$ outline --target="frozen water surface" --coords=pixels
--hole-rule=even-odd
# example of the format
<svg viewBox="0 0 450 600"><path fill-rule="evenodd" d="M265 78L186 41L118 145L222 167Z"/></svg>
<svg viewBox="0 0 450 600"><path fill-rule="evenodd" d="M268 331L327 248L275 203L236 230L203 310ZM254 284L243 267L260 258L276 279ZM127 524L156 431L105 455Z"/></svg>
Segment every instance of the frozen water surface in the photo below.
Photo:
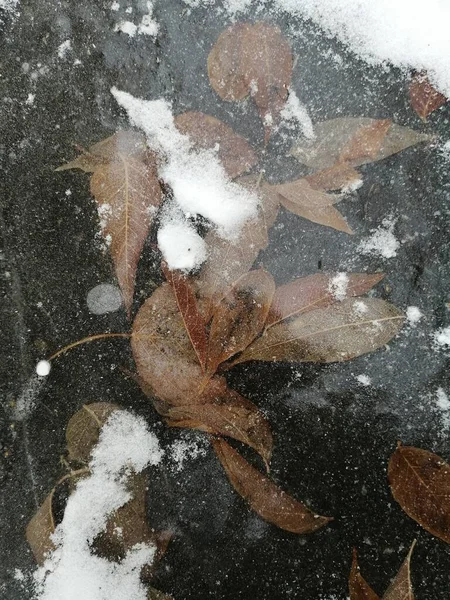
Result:
<svg viewBox="0 0 450 600"><path fill-rule="evenodd" d="M127 373L135 369L127 339L106 340L84 345L56 359L47 377L36 378L36 363L77 339L107 331L128 332L131 326L110 287L93 302L85 300L101 281L115 282L113 263L98 238L99 216L89 190L89 177L81 172L54 173L55 168L74 157L73 144L86 148L130 124L109 90L114 87L144 100L168 100L173 114L197 110L215 116L259 148L265 132L252 100L231 103L220 100L209 84L206 62L210 49L232 19L221 3L169 0L162 2L13 0L0 2L1 58L1 161L3 190L0 199L0 278L2 282L1 411L1 480L0 597L10 600L30 600L33 596L30 578L35 566L24 536L25 526L60 475L66 422L86 402L117 402L144 417L166 453L149 478L148 513L152 526L175 534L151 584L180 600L278 598L346 600L352 548L357 546L364 575L380 595L386 589L414 538L418 539L411 567L417 600L448 600L450 585L450 555L447 547L409 519L392 498L386 476L387 462L399 441L433 451L450 461L449 424L450 369L449 360L449 105L442 106L423 123L410 107L407 91L410 74L389 63L370 65L311 20L268 9L267 3L254 2L247 13L236 13L233 19L262 20L278 25L293 47L295 62L292 84L296 99L261 159L268 180L277 184L307 173L288 153L292 136L313 135L311 124L345 115L384 118L438 136L433 144L415 146L384 160L359 167L364 182L337 205L355 233L351 236L320 226L282 210L270 232L269 245L254 263L272 272L278 285L315 272L384 271L385 277L374 293L401 308L410 319L399 335L381 350L345 363L328 365L245 363L227 373L228 385L257 404L270 420L275 442L271 476L286 490L322 514L336 517L333 523L308 537L289 534L259 519L234 492L206 441L167 427ZM155 227L144 246L137 276L132 315L162 280ZM332 291L339 295L347 282L338 278ZM229 1L225 5L232 11L246 3ZM446 80L442 62L435 80Z"/></svg>

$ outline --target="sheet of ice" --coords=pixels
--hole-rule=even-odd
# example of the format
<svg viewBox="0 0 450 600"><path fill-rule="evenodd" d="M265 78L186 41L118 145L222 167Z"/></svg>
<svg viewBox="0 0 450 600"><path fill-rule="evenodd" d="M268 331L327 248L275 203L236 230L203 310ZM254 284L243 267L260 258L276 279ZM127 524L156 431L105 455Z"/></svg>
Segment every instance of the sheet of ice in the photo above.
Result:
<svg viewBox="0 0 450 600"><path fill-rule="evenodd" d="M235 238L246 221L257 214L258 196L229 180L214 150L194 150L187 136L183 135L177 130L169 103L164 100L149 101L136 98L113 87L111 91L119 104L127 111L131 123L145 132L150 147L156 151L163 159L158 173L172 189L175 201L178 206L173 214L166 217L167 221L173 220L179 223L180 219L176 212L180 209L189 216L201 215L216 225L219 235L227 239ZM176 268L169 260L169 268Z"/></svg>
<svg viewBox="0 0 450 600"><path fill-rule="evenodd" d="M372 235L367 239L361 242L357 249L360 252L364 254L372 254L380 256L387 259L395 257L400 246L400 243L394 235L394 229L396 220L391 217L383 219L382 223L378 229L372 231Z"/></svg>
<svg viewBox="0 0 450 600"><path fill-rule="evenodd" d="M426 5L420 0L274 0L273 9L277 11L281 10L293 15L310 19L328 34L337 38L359 56L371 64L390 63L398 68L426 71L432 82L441 92L450 97L450 36L447 31L450 20L450 3L446 0L428 0ZM261 4L261 0L225 0L224 6L231 16ZM211 0L183 0L192 7L202 5L208 6L212 4Z"/></svg>
<svg viewBox="0 0 450 600"><path fill-rule="evenodd" d="M69 497L62 522L57 526L53 538L56 548L48 557L43 566L37 569L34 575L36 586L36 597L40 600L135 600L147 600L146 590L140 580L140 571L143 565L152 561L155 553L155 547L145 544L138 544L131 549L120 563L111 562L90 552L90 544L104 528L109 515L130 500L130 493L126 487L130 471L141 472L148 464L157 465L163 456L157 439L148 429L145 421L126 411L115 411L103 427L98 444L93 451L90 465L91 475L79 482L73 494Z"/></svg>

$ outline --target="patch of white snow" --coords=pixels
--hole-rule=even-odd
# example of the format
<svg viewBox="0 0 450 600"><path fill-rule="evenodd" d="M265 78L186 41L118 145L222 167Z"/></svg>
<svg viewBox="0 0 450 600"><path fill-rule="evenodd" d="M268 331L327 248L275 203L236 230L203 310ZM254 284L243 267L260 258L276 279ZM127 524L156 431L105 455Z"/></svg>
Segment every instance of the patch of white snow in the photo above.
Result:
<svg viewBox="0 0 450 600"><path fill-rule="evenodd" d="M391 217L386 217L382 222L379 228L371 231L372 235L367 239L362 241L358 247L357 250L364 254L372 254L380 256L387 259L395 257L400 246L400 243L395 236L394 231L396 220Z"/></svg>
<svg viewBox="0 0 450 600"><path fill-rule="evenodd" d="M301 103L294 90L290 89L288 98L285 105L281 111L280 114L281 119L288 124L298 124L303 135L308 139L315 139L313 124L305 106Z"/></svg>

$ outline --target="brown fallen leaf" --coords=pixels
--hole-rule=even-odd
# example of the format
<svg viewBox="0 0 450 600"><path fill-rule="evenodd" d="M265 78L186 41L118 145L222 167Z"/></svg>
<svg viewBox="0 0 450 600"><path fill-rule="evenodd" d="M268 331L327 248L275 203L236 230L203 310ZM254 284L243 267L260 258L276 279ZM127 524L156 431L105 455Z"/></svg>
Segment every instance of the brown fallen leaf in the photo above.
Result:
<svg viewBox="0 0 450 600"><path fill-rule="evenodd" d="M338 273L320 273L296 279L289 283L281 286L276 289L266 323L266 329L281 321L299 314L331 305L337 300L333 291L333 281ZM346 273L347 279L343 296L338 298L341 301L349 297L359 296L366 293L376 285L385 275L381 273L370 274L362 273Z"/></svg>
<svg viewBox="0 0 450 600"><path fill-rule="evenodd" d="M376 125L377 120L365 117L344 117L317 123L315 127L316 138L312 140L300 140L293 145L291 153L299 162L308 166L317 171L323 170L331 167L340 160L342 151L351 143L355 136L360 135L360 129ZM377 160L381 160L406 148L422 142L433 141L433 136L423 133L392 123L386 134L376 157L370 158L366 156L355 157L350 164L354 167Z"/></svg>
<svg viewBox="0 0 450 600"><path fill-rule="evenodd" d="M302 178L288 183L272 186L272 190L278 193L280 198L280 202L285 208L294 213L313 222L333 228L346 233L354 234L343 216L333 205L342 199L342 195L330 194L320 190L313 189L305 178Z"/></svg>
<svg viewBox="0 0 450 600"><path fill-rule="evenodd" d="M290 496L248 463L228 444L222 439L212 439L213 447L230 481L235 489L249 504L252 509L261 517L267 521L285 530L299 534L312 532L322 527L333 519L318 515L314 513L304 505Z"/></svg>
<svg viewBox="0 0 450 600"><path fill-rule="evenodd" d="M205 370L208 346L208 341L206 333L206 325L202 315L199 310L196 297L193 289L186 276L179 272L169 270L166 263L162 263L162 269L167 280L171 286L176 300L179 311L183 319L185 328L197 357L199 363L203 370Z"/></svg>
<svg viewBox="0 0 450 600"><path fill-rule="evenodd" d="M212 377L205 387L205 377L187 333L172 290L168 284L163 284L146 301L139 310L133 323L131 343L139 377L148 386L153 390L153 394L162 402L172 406L188 405L207 402L212 398L216 398L226 394L228 389L224 377Z"/></svg>
<svg viewBox="0 0 450 600"><path fill-rule="evenodd" d="M252 342L262 329L266 320L272 301L275 290L275 284L272 276L266 271L260 269L249 272L238 279L215 307L211 323L208 352L207 373L210 376L214 374L220 364L244 349Z"/></svg>
<svg viewBox="0 0 450 600"><path fill-rule="evenodd" d="M66 442L69 461L73 461L86 464L89 462L91 451L98 441L101 428L113 412L120 409L119 405L101 402L83 406L79 411L72 416L68 423L66 430Z"/></svg>
<svg viewBox="0 0 450 600"><path fill-rule="evenodd" d="M388 474L393 496L407 514L429 532L444 541L450 544L450 465L437 455L424 449L399 445L389 461Z"/></svg>
<svg viewBox="0 0 450 600"><path fill-rule="evenodd" d="M414 600L414 595L411 582L410 573L410 563L412 554L416 541L414 541L411 546L407 556L395 578L383 596L382 600Z"/></svg>
<svg viewBox="0 0 450 600"><path fill-rule="evenodd" d="M360 570L357 559L357 553L355 548L353 551L353 557L351 570L349 578L349 588L350 600L381 600L379 596L372 589L360 573Z"/></svg>
<svg viewBox="0 0 450 600"><path fill-rule="evenodd" d="M195 280L196 291L202 306L202 310L206 323L211 319L214 308L223 297L231 285L243 275L249 271L260 251L268 246L268 229L275 221L279 208L279 203L277 195L273 193L268 185L263 182L258 182L259 178L254 176L247 176L238 179L237 183L252 190L257 191L261 202L257 218L246 223L242 229L238 238L232 241L225 240L214 231L210 231L205 238L205 242L208 248L209 256Z"/></svg>
<svg viewBox="0 0 450 600"><path fill-rule="evenodd" d="M377 120L367 125L360 127L356 132L349 140L343 148L339 156L339 162L345 162L351 164L358 163L362 160L366 160L369 162L375 161L380 153L383 143L392 124L391 119L385 119L381 120Z"/></svg>
<svg viewBox="0 0 450 600"><path fill-rule="evenodd" d="M277 123L280 111L285 105L291 80L293 61L292 51L286 39L282 36L279 28L260 22L254 24L239 22L226 29L219 37L208 57L208 72L211 85L221 98L228 101L243 100L249 93L256 104L265 128L265 139L267 143L273 128Z"/></svg>
<svg viewBox="0 0 450 600"><path fill-rule="evenodd" d="M259 453L267 466L270 461L273 444L272 436L268 422L254 404L234 391L229 389L226 395L211 402L203 404L185 405L169 409L166 415L170 426L194 428L211 434L228 436L246 444L251 447Z"/></svg>
<svg viewBox="0 0 450 600"><path fill-rule="evenodd" d="M433 87L425 73L416 73L412 78L409 85L409 96L412 108L423 121L425 121L429 114L441 107L441 106L447 102L447 98Z"/></svg>
<svg viewBox="0 0 450 600"><path fill-rule="evenodd" d="M314 190L331 191L341 190L347 188L351 188L355 185L360 183L362 179L362 175L349 164L344 162L338 162L330 167L321 171L316 172L304 178Z"/></svg>
<svg viewBox="0 0 450 600"><path fill-rule="evenodd" d="M325 308L312 311L288 321L281 322L268 329L264 334L253 342L231 365L251 360L297 362L315 362L324 363L345 361L375 350L389 342L400 330L404 317L396 307L378 298L365 298L361 300L348 299Z"/></svg>
<svg viewBox="0 0 450 600"><path fill-rule="evenodd" d="M237 134L226 124L211 116L198 112L186 112L175 117L175 125L182 134L188 135L194 146L203 149L211 149L218 145L218 156L223 166L229 177L233 179L249 171L257 164L258 160L256 154L248 143L244 138Z"/></svg>
<svg viewBox="0 0 450 600"><path fill-rule="evenodd" d="M147 593L147 600L173 600L173 597L158 590L150 586L149 587Z"/></svg>
<svg viewBox="0 0 450 600"><path fill-rule="evenodd" d="M104 165L119 160L121 155L132 157L140 160L144 160L147 150L145 138L142 134L132 130L119 130L113 135L89 147L88 150L81 149L81 154L75 159L57 168L56 171L61 171L73 169L80 169L86 172L94 172L100 165Z"/></svg>

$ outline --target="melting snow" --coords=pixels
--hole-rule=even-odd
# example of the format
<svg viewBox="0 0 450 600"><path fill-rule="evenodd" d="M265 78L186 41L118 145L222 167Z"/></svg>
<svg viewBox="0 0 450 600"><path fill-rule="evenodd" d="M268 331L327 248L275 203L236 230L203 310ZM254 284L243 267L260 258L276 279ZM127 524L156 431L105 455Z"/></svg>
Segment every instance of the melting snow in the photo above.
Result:
<svg viewBox="0 0 450 600"><path fill-rule="evenodd" d="M366 387L371 385L371 378L368 376L364 374L360 374L360 375L355 376L355 379L362 385Z"/></svg>
<svg viewBox="0 0 450 600"><path fill-rule="evenodd" d="M383 219L382 223L378 229L372 231L372 235L367 239L362 241L358 247L358 251L364 254L371 254L378 255L386 259L395 257L400 246L400 243L394 235L394 229L396 220L391 217Z"/></svg>
<svg viewBox="0 0 450 600"><path fill-rule="evenodd" d="M410 325L414 326L423 318L423 314L418 307L414 306L409 306L406 311L406 316L408 321Z"/></svg>

